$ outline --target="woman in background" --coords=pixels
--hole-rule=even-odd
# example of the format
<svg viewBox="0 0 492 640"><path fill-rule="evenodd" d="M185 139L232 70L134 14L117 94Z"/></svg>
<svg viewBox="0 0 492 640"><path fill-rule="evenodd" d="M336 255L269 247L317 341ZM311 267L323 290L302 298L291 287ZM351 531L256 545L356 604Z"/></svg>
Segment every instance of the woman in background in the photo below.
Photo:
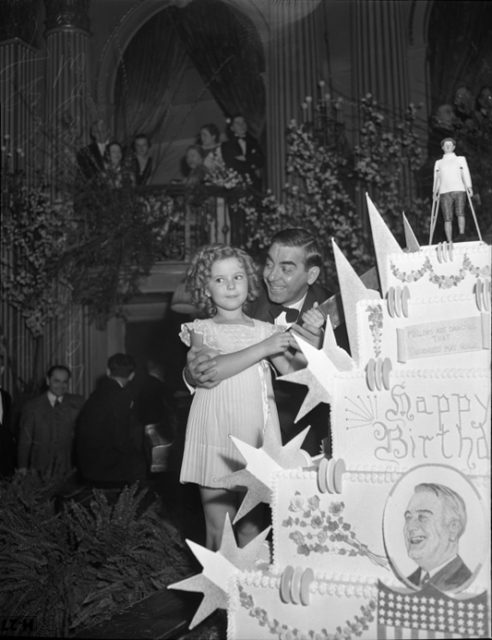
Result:
<svg viewBox="0 0 492 640"><path fill-rule="evenodd" d="M219 130L215 124L211 123L210 124L206 124L201 127L199 136L203 155L203 163L205 167L209 172L213 173L216 168L224 166L221 151L220 138L220 134Z"/></svg>

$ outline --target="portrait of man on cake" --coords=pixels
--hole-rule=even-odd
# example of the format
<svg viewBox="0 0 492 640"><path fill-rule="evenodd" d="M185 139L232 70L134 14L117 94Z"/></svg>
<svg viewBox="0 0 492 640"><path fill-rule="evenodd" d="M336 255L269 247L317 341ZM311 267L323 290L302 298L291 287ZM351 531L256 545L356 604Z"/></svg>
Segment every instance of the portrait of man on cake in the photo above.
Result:
<svg viewBox="0 0 492 640"><path fill-rule="evenodd" d="M464 500L456 491L442 484L427 482L423 482L416 485L404 513L403 534L408 555L418 566L414 572L407 576L408 581L421 588L428 583L442 591L452 591L461 587L470 580L473 574L460 556L460 540L467 526L467 508Z"/></svg>

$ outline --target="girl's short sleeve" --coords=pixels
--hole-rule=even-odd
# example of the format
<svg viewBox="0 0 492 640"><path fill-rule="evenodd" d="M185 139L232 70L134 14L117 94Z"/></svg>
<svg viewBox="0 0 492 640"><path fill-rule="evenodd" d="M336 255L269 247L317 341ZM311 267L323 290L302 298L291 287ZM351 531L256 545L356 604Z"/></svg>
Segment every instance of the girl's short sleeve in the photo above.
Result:
<svg viewBox="0 0 492 640"><path fill-rule="evenodd" d="M189 347L192 346L203 346L205 343L205 339L207 332L207 328L206 321L198 319L190 323L181 324L181 330L179 334L180 339Z"/></svg>
<svg viewBox="0 0 492 640"><path fill-rule="evenodd" d="M186 323L181 325L181 330L179 334L179 337L181 340L186 346L190 347L191 343L191 331L193 327L193 323Z"/></svg>

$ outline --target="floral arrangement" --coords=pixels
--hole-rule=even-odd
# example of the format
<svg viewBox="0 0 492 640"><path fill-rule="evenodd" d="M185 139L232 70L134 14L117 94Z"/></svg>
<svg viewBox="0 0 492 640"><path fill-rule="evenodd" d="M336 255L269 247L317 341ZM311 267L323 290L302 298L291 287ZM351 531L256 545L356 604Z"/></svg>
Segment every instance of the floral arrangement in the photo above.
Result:
<svg viewBox="0 0 492 640"><path fill-rule="evenodd" d="M389 562L386 557L372 552L367 545L359 541L350 523L344 520L343 513L345 506L343 502L331 502L328 507L328 512L320 508L320 499L317 494L305 500L300 497L300 493L296 491L295 496L291 501L288 509L294 514L283 521L282 526L296 529L289 534L289 538L297 545L297 553L308 556L312 553L334 553L338 555L363 556L380 566L387 567Z"/></svg>
<svg viewBox="0 0 492 640"><path fill-rule="evenodd" d="M347 142L341 120L341 101L327 94L316 108L323 110L315 120L299 122L293 118L287 129L287 177L281 202L270 192L261 197L248 193L231 206L233 214L244 215L246 229L244 247L258 256L269 244L271 236L283 228L301 226L311 231L326 249L324 281L330 289L338 289L330 241L333 237L358 273L365 271L372 263L372 247L367 246L364 222L358 212L362 207L362 194L367 191L378 203L378 208L393 229L402 230L401 213L405 212L415 230L428 229L429 216L422 213L430 210L430 203L415 197L415 174L422 164L423 154L414 129L417 107L410 105L402 120L394 122L386 118L372 96L368 94L359 104L362 120L359 136L359 144L351 151ZM314 112L312 99L305 103L304 115Z"/></svg>
<svg viewBox="0 0 492 640"><path fill-rule="evenodd" d="M92 184L90 188L78 194L75 201L79 214L79 244L64 256L71 269L72 298L74 302L87 306L91 318L103 321L112 316L121 314L123 304L139 291L139 280L150 272L151 267L161 255L163 240L182 219L183 211L175 211L172 198L163 193L143 193L131 187L111 190L106 184Z"/></svg>
<svg viewBox="0 0 492 640"><path fill-rule="evenodd" d="M372 335L375 355L378 358L381 354L382 333L383 325L383 312L381 304L375 304L367 306L369 327Z"/></svg>
<svg viewBox="0 0 492 640"><path fill-rule="evenodd" d="M204 181L205 186L214 186L229 190L239 188L244 188L250 185L251 182L248 176L243 176L233 169L229 167L227 167L222 157L217 154L214 157L214 161L207 170Z"/></svg>
<svg viewBox="0 0 492 640"><path fill-rule="evenodd" d="M424 151L420 144L416 129L416 119L420 107L410 103L401 119L386 116L373 95L369 93L359 101L361 124L359 131L359 142L354 148L353 165L350 174L357 182L357 189L361 192L368 192L377 204L378 209L396 235L402 235L402 212L406 215L417 237L427 237L430 223L430 197L421 198L416 193L419 180L418 173L424 163Z"/></svg>
<svg viewBox="0 0 492 640"><path fill-rule="evenodd" d="M62 293L70 288L70 272L63 266L61 257L69 251L76 231L76 223L72 201L69 194L65 193L52 194L50 188L44 185L28 189L17 175L9 175L3 194L3 203L1 245L2 293L4 297L21 315L25 320L27 328L34 337L41 336L47 322L62 315L66 310L69 299Z"/></svg>
<svg viewBox="0 0 492 640"><path fill-rule="evenodd" d="M245 247L256 255L269 246L271 236L285 227L304 227L317 237L326 250L324 280L329 288L337 289L333 256L331 252L331 238L335 238L345 254L358 269L364 270L370 266L370 257L364 246L361 221L345 186L345 174L347 166L347 158L327 145L320 144L311 131L292 119L287 130L288 153L287 160L287 175L289 180L284 186L284 202L280 204L270 191L262 198L252 195L241 199L235 207L243 210L247 229Z"/></svg>

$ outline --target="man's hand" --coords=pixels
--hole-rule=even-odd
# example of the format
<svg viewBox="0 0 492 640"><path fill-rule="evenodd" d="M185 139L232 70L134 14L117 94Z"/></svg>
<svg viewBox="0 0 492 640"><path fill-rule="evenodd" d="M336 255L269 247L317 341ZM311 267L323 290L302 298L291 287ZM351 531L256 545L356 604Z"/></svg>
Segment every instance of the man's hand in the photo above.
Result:
<svg viewBox="0 0 492 640"><path fill-rule="evenodd" d="M212 388L218 385L220 381L217 377L216 361L214 359L218 352L207 347L198 347L192 346L187 354L187 363L184 372L186 381L192 386L208 388Z"/></svg>
<svg viewBox="0 0 492 640"><path fill-rule="evenodd" d="M313 307L302 314L302 327L315 335L321 335L326 319L325 315L317 308L319 305L316 301Z"/></svg>

